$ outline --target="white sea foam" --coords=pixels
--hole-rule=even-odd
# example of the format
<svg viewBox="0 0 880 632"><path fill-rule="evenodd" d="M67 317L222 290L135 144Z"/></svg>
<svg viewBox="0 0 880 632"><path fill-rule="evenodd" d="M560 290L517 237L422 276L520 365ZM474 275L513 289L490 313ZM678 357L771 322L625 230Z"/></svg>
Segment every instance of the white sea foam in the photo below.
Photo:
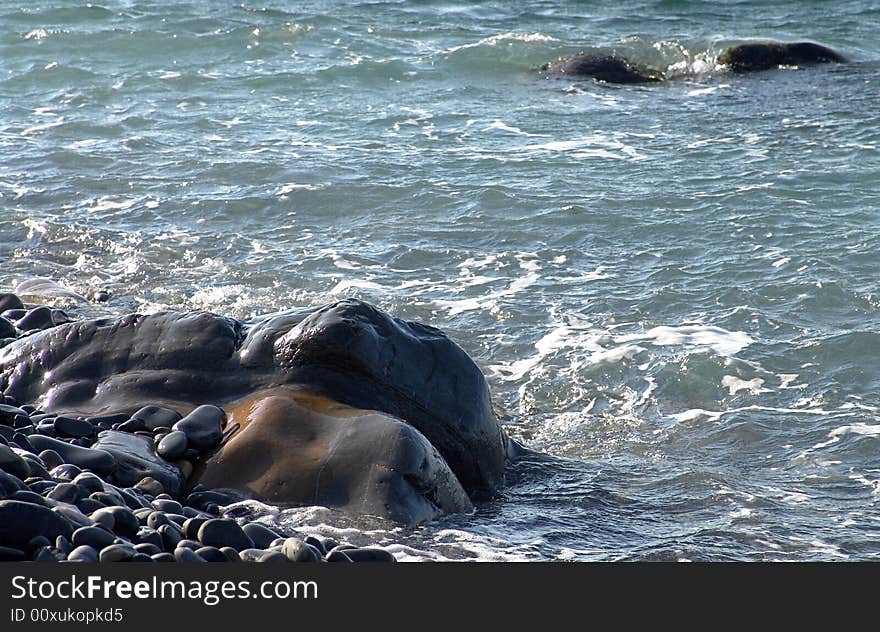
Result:
<svg viewBox="0 0 880 632"><path fill-rule="evenodd" d="M676 346L709 348L720 355L732 356L753 343L753 339L743 332L731 332L719 327L702 325L682 325L677 327L665 326L660 326L650 329L643 333L630 334L615 337L615 342L621 343L628 342L646 342L656 346Z"/></svg>

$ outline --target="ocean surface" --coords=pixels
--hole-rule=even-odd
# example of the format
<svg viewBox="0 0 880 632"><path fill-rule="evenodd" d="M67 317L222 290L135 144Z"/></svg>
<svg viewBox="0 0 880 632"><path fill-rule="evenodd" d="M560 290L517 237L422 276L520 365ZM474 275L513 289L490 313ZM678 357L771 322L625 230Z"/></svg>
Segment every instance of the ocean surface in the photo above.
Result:
<svg viewBox="0 0 880 632"><path fill-rule="evenodd" d="M284 528L385 544L402 560L867 560L880 558L880 42L877 2L633 2L266 2L0 0L0 287L9 292L21 279L46 276L73 290L105 286L114 294L108 303L72 306L80 316L172 309L205 310L244 318L355 295L399 316L439 326L470 353L486 374L508 431L536 453L510 468L504 492L469 516L455 516L412 530L315 508L283 510L248 502L235 510ZM844 52L853 63L734 76L714 63L723 47L754 38L816 41ZM614 51L666 72L669 82L647 88L548 78L535 71L545 62L581 50Z"/></svg>

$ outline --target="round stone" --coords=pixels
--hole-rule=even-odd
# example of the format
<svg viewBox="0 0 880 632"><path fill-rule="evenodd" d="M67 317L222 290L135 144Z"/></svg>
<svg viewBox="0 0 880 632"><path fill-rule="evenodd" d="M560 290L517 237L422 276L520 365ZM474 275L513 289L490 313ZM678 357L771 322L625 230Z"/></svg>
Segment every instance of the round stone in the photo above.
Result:
<svg viewBox="0 0 880 632"><path fill-rule="evenodd" d="M220 549L210 546L205 546L194 551L207 562L218 563L225 563L230 561Z"/></svg>
<svg viewBox="0 0 880 632"><path fill-rule="evenodd" d="M131 560L137 553L133 546L129 544L112 544L100 550L99 559L100 563L115 562L126 562Z"/></svg>
<svg viewBox="0 0 880 632"><path fill-rule="evenodd" d="M388 563L397 561L395 557L388 551L378 548L365 547L346 550L344 551L345 555L354 562L358 563L363 562L369 562Z"/></svg>
<svg viewBox="0 0 880 632"><path fill-rule="evenodd" d="M296 538L287 538L282 546L282 552L290 562L296 562L315 563L321 561L322 555L315 547L304 542Z"/></svg>
<svg viewBox="0 0 880 632"><path fill-rule="evenodd" d="M70 482L68 483L58 483L46 496L47 498L61 502L74 504L81 496L80 488L75 484Z"/></svg>
<svg viewBox="0 0 880 632"><path fill-rule="evenodd" d="M218 446L222 438L222 427L225 422L226 416L223 410L215 406L209 405L203 405L198 407L172 426L173 430L183 431L187 437L189 447L201 452L212 450Z"/></svg>
<svg viewBox="0 0 880 632"><path fill-rule="evenodd" d="M159 443L156 450L158 454L167 460L175 460L181 458L186 451L188 446L188 442L187 435L182 431L178 430L171 432L163 437Z"/></svg>
<svg viewBox="0 0 880 632"><path fill-rule="evenodd" d="M0 316L0 338L17 338L18 333L13 323L4 317Z"/></svg>
<svg viewBox="0 0 880 632"><path fill-rule="evenodd" d="M253 522L244 525L242 528L243 532L251 539L256 548L265 549L269 548L272 542L280 536L265 526L257 522Z"/></svg>
<svg viewBox="0 0 880 632"><path fill-rule="evenodd" d="M255 547L254 543L234 520L217 518L204 521L199 529L198 536L199 541L205 545L218 547L229 546L239 551Z"/></svg>
<svg viewBox="0 0 880 632"><path fill-rule="evenodd" d="M78 529L74 532L71 538L72 544L77 547L86 545L92 547L98 552L115 543L116 537L113 533L99 526L86 526Z"/></svg>
<svg viewBox="0 0 880 632"><path fill-rule="evenodd" d="M72 562L79 562L94 563L99 561L99 556L97 550L91 546L83 545L82 546L78 546L69 553L67 559Z"/></svg>
<svg viewBox="0 0 880 632"><path fill-rule="evenodd" d="M54 419L53 426L57 435L75 438L88 437L95 435L95 427L90 423L84 420L63 416L59 416Z"/></svg>
<svg viewBox="0 0 880 632"><path fill-rule="evenodd" d="M23 480L30 476L30 468L27 462L6 445L0 445L0 469Z"/></svg>
<svg viewBox="0 0 880 632"><path fill-rule="evenodd" d="M184 547L179 547L175 549L174 554L176 561L183 563L202 563L206 561L192 549Z"/></svg>

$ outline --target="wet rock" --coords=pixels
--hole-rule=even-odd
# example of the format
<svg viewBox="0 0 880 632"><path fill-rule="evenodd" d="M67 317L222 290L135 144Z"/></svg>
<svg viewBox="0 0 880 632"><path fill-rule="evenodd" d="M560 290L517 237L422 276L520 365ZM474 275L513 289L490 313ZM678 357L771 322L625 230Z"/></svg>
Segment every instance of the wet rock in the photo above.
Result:
<svg viewBox="0 0 880 632"><path fill-rule="evenodd" d="M63 416L55 417L55 419L52 425L57 435L75 438L88 437L95 435L95 429L92 424L84 420Z"/></svg>
<svg viewBox="0 0 880 632"><path fill-rule="evenodd" d="M169 493L178 494L183 484L183 475L177 467L158 457L153 451L151 442L141 437L117 431L100 431L97 441L92 449L104 451L112 456L117 465L113 478L119 485L133 486L146 476L157 480Z"/></svg>
<svg viewBox="0 0 880 632"><path fill-rule="evenodd" d="M73 483L58 483L46 496L47 498L61 502L73 504L80 498L81 494L79 487Z"/></svg>
<svg viewBox="0 0 880 632"><path fill-rule="evenodd" d="M14 548L23 548L34 536L41 535L53 540L60 535L69 536L73 530L69 522L64 518L46 507L14 500L1 500L0 505L0 544Z"/></svg>
<svg viewBox="0 0 880 632"><path fill-rule="evenodd" d="M358 563L362 562L387 563L397 561L393 554L383 549L367 547L362 548L357 548L344 551L345 555L354 562Z"/></svg>
<svg viewBox="0 0 880 632"><path fill-rule="evenodd" d="M99 526L86 526L80 528L73 532L71 539L72 544L76 547L87 545L99 551L115 543L117 536L113 533Z"/></svg>
<svg viewBox="0 0 880 632"><path fill-rule="evenodd" d="M188 439L186 434L182 431L173 431L163 437L160 441L156 449L157 453L165 459L172 461L181 458L187 450L188 444Z"/></svg>
<svg viewBox="0 0 880 632"><path fill-rule="evenodd" d="M194 551L207 562L218 563L225 563L230 561L219 548L209 546L205 546Z"/></svg>
<svg viewBox="0 0 880 632"><path fill-rule="evenodd" d="M99 555L97 550L91 546L84 545L75 547L67 556L68 561L75 562L95 563L99 561Z"/></svg>
<svg viewBox="0 0 880 632"><path fill-rule="evenodd" d="M126 507L112 506L95 511L90 517L94 522L101 525L118 534L129 538L134 537L140 527L140 523L131 510Z"/></svg>
<svg viewBox="0 0 880 632"><path fill-rule="evenodd" d="M180 529L175 525L169 523L161 525L156 529L162 540L163 548L168 551L173 551L177 546L180 541L184 539Z"/></svg>
<svg viewBox="0 0 880 632"><path fill-rule="evenodd" d="M97 476L88 472L82 472L72 479L72 482L76 484L84 493L84 495L90 494L96 492L102 492L105 488L105 483Z"/></svg>
<svg viewBox="0 0 880 632"><path fill-rule="evenodd" d="M177 562L186 563L203 563L206 561L192 549L184 547L179 547L174 550L174 556Z"/></svg>
<svg viewBox="0 0 880 632"><path fill-rule="evenodd" d="M245 524L241 530L252 540L254 548L267 549L273 541L279 537L279 535L262 524L255 522Z"/></svg>
<svg viewBox="0 0 880 632"><path fill-rule="evenodd" d="M188 446L200 452L204 452L214 449L219 445L222 438L222 427L225 422L226 416L223 410L214 405L202 405L195 409L172 426L172 430L181 431L186 434Z"/></svg>
<svg viewBox="0 0 880 632"><path fill-rule="evenodd" d="M15 476L20 479L25 479L30 476L30 468L27 462L6 445L0 445L0 468L7 473Z"/></svg>
<svg viewBox="0 0 880 632"><path fill-rule="evenodd" d="M261 549L253 548L248 548L240 551L240 559L245 562L270 563L287 563L288 561L284 555L277 551L265 551Z"/></svg>
<svg viewBox="0 0 880 632"><path fill-rule="evenodd" d="M25 307L20 298L16 294L10 293L0 293L0 312L4 312L8 310L20 310L25 308Z"/></svg>
<svg viewBox="0 0 880 632"><path fill-rule="evenodd" d="M185 537L192 540L199 540L198 534L201 527L207 520L206 518L199 518L195 517L193 518L189 518L184 521L182 525L182 531Z"/></svg>
<svg viewBox="0 0 880 632"><path fill-rule="evenodd" d="M98 510L99 509L106 507L106 505L95 500L91 498L81 498L76 504L77 506L84 514L89 515Z"/></svg>
<svg viewBox="0 0 880 632"><path fill-rule="evenodd" d="M220 550L226 557L230 562L241 562L242 560L237 550L231 547L222 547Z"/></svg>
<svg viewBox="0 0 880 632"><path fill-rule="evenodd" d="M335 550L330 553L325 558L327 562L336 563L350 563L354 561L345 553L347 551Z"/></svg>
<svg viewBox="0 0 880 632"><path fill-rule="evenodd" d="M167 563L173 563L177 561L174 555L166 552L161 553L150 556L154 562Z"/></svg>
<svg viewBox="0 0 880 632"><path fill-rule="evenodd" d="M19 320L15 324L18 329L22 331L41 330L53 327L55 324L53 317L51 308L45 306L41 306L30 310Z"/></svg>
<svg viewBox="0 0 880 632"><path fill-rule="evenodd" d="M50 470L55 468L65 462L55 450L43 450L39 456Z"/></svg>
<svg viewBox="0 0 880 632"><path fill-rule="evenodd" d="M89 526L93 523L91 519L84 514L74 505L63 503L57 503L52 509L53 512L60 515L71 525L73 529L83 526Z"/></svg>
<svg viewBox="0 0 880 632"><path fill-rule="evenodd" d="M13 427L16 417L28 417L27 412L18 407L0 403L0 425L4 425Z"/></svg>
<svg viewBox="0 0 880 632"><path fill-rule="evenodd" d="M199 529L198 536L198 540L205 545L219 547L229 546L239 551L253 547L254 543L234 520L216 518L208 520L203 523Z"/></svg>
<svg viewBox="0 0 880 632"><path fill-rule="evenodd" d="M178 514L182 513L184 509L179 502L171 499L161 498L157 498L151 503L154 508L159 511Z"/></svg>
<svg viewBox="0 0 880 632"><path fill-rule="evenodd" d="M40 435L32 435L30 442L37 451L55 450L66 462L102 475L110 474L115 471L117 464L113 455L106 451L100 449L80 447L52 438Z"/></svg>
<svg viewBox="0 0 880 632"><path fill-rule="evenodd" d="M136 552L151 556L152 556L162 552L160 548L151 543L141 543L134 546Z"/></svg>
<svg viewBox="0 0 880 632"><path fill-rule="evenodd" d="M155 530L149 527L141 527L135 537L135 541L140 544L148 543L160 549L164 548L161 535Z"/></svg>
<svg viewBox="0 0 880 632"><path fill-rule="evenodd" d="M143 427L148 430L154 431L158 428L165 427L169 428L182 418L178 412L168 408L152 405L148 405L139 410L130 417L133 419L138 419L143 421Z"/></svg>
<svg viewBox="0 0 880 632"><path fill-rule="evenodd" d="M147 476L140 480L140 481L134 486L145 494L156 496L165 492L165 490L161 483L152 477Z"/></svg>
<svg viewBox="0 0 880 632"><path fill-rule="evenodd" d="M99 559L100 563L119 562L128 562L138 553L131 544L112 544L100 550Z"/></svg>
<svg viewBox="0 0 880 632"><path fill-rule="evenodd" d="M16 338L18 334L16 329L12 322L0 315L0 338L6 339L7 338Z"/></svg>
<svg viewBox="0 0 880 632"><path fill-rule="evenodd" d="M289 561L294 562L315 563L321 561L323 554L314 547L296 538L287 538L282 546L282 553L286 556Z"/></svg>

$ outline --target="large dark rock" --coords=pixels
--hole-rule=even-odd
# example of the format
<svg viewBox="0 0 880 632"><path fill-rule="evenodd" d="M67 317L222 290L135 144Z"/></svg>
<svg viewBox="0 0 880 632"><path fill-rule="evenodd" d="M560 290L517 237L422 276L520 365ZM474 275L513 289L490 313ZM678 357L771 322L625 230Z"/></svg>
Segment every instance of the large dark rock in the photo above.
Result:
<svg viewBox="0 0 880 632"><path fill-rule="evenodd" d="M99 474L110 474L116 469L117 465L113 455L103 450L79 446L46 436L35 434L29 437L29 441L36 451L53 450L63 457L65 463L72 464L84 469L88 469Z"/></svg>
<svg viewBox="0 0 880 632"><path fill-rule="evenodd" d="M185 411L205 402L222 406L230 418L228 427L242 426L206 467L212 486L233 488L258 497L250 475L271 467L276 490L262 485L263 498L288 503L324 502L347 510L422 520L447 512L470 510L470 496L490 495L502 482L508 442L494 415L487 385L479 369L462 349L436 328L395 318L363 302L351 299L314 309L290 311L247 324L211 314L170 312L71 322L28 336L0 349L0 386L5 394L48 411L89 416L135 411L149 404ZM320 475L320 485L307 489L325 460L333 464ZM280 455L273 444L303 452ZM240 464L238 476L224 465L234 461Z"/></svg>
<svg viewBox="0 0 880 632"><path fill-rule="evenodd" d="M662 72L639 65L615 54L591 53L579 53L579 54L563 57L544 65L541 70L549 74L577 78L591 78L609 83L626 84L634 84L655 83L661 81L665 78Z"/></svg>
<svg viewBox="0 0 880 632"><path fill-rule="evenodd" d="M810 42L789 43L766 41L759 41L746 43L728 48L719 57L718 62L728 67L735 72L749 72L767 70L783 66L791 66L810 65L822 63L842 63L848 61L843 55L834 50L824 46Z"/></svg>

